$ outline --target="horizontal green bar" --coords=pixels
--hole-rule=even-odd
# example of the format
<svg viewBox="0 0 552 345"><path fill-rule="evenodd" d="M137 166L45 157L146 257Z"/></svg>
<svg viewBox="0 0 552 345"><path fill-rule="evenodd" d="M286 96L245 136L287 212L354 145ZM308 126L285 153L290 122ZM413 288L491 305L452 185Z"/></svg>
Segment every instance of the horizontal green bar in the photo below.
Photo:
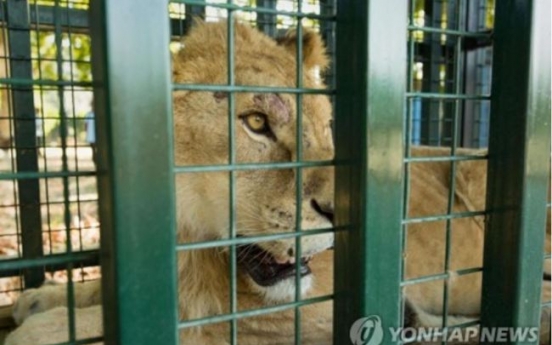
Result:
<svg viewBox="0 0 552 345"><path fill-rule="evenodd" d="M236 171L253 170L284 169L305 168L318 167L331 166L336 163L332 161L313 161L311 162L284 162L262 163L245 163L229 165L211 165L189 166L175 166L173 172L176 173L186 173L209 172L219 172Z"/></svg>
<svg viewBox="0 0 552 345"><path fill-rule="evenodd" d="M434 281L448 279L452 276L451 272L447 272L439 274L424 276L422 277L405 280L401 282L401 286L407 286L417 284ZM482 266L477 268L471 268L452 271L454 274L454 276L461 276L481 272L483 271Z"/></svg>
<svg viewBox="0 0 552 345"><path fill-rule="evenodd" d="M544 257L545 261L547 259L551 259L552 258L552 254L545 254Z"/></svg>
<svg viewBox="0 0 552 345"><path fill-rule="evenodd" d="M85 267L99 266L99 255L88 257L82 260L71 260L71 262L74 266L78 266L78 268ZM24 269L0 269L0 278L5 278L17 276L21 276L24 272ZM55 264L51 264L43 267L45 271L59 271L67 269L67 263L57 263ZM13 259L19 261L21 259ZM59 230L61 231L65 232L65 230ZM74 230L80 230L78 229L71 229Z"/></svg>
<svg viewBox="0 0 552 345"><path fill-rule="evenodd" d="M5 84L19 86L71 86L90 87L94 86L92 82L70 81L47 80L37 79L31 79L9 78L0 78L0 84Z"/></svg>
<svg viewBox="0 0 552 345"><path fill-rule="evenodd" d="M228 85L198 84L173 84L173 90L178 91L206 91L217 92L215 91L224 92L247 92L270 93L308 94L320 94L331 95L335 94L335 90L327 89L314 89L304 88L282 87L252 86L244 86L236 85L232 86Z"/></svg>
<svg viewBox="0 0 552 345"><path fill-rule="evenodd" d="M212 316L181 322L178 324L178 328L181 329L206 325L216 323L257 316L284 311L292 308L296 308L319 303L322 303L333 299L333 295L327 295L303 300L296 302L287 303L275 306L265 307L258 309L237 312L233 314L228 314Z"/></svg>
<svg viewBox="0 0 552 345"><path fill-rule="evenodd" d="M52 265L64 264L77 262L78 261L99 259L99 255L98 250L87 250L70 253L56 254L35 258L31 258L27 259L21 258L2 260L0 260L0 271L7 270L22 269Z"/></svg>
<svg viewBox="0 0 552 345"><path fill-rule="evenodd" d="M294 238L318 235L343 230L343 228L339 229L335 228L324 228L326 229L321 229L302 231L275 234L252 236L242 237L238 237L231 239L223 239L190 243L180 244L176 246L176 251L182 251L203 249L235 245L242 245L256 243L260 242Z"/></svg>
<svg viewBox="0 0 552 345"><path fill-rule="evenodd" d="M225 9L234 11L253 12L257 13L278 15L294 17L295 18L305 18L323 20L331 21L335 21L336 17L332 15L323 15L312 13L293 12L287 11L280 11L275 9L259 7L241 6L233 4L227 3L206 3L205 1L191 0L178 0L176 1L171 1L171 3L183 3L188 5L201 6L206 6Z"/></svg>
<svg viewBox="0 0 552 345"><path fill-rule="evenodd" d="M488 155L466 155L464 156L437 156L415 157L409 157L404 159L405 164L406 163L432 162L448 162L457 161L480 160L484 160L488 159Z"/></svg>
<svg viewBox="0 0 552 345"><path fill-rule="evenodd" d="M477 216L483 216L487 214L487 211L470 211L468 212L464 212L448 214L439 215L431 216L427 216L407 218L402 221L402 224L412 224L417 223L437 221L454 219L461 218L465 218Z"/></svg>
<svg viewBox="0 0 552 345"><path fill-rule="evenodd" d="M61 171L59 172L30 172L8 173L0 172L0 180L10 180L33 179L51 178L72 177L78 177L93 176L97 175L97 171Z"/></svg>
<svg viewBox="0 0 552 345"><path fill-rule="evenodd" d="M461 30L442 29L438 28L430 27L422 27L413 25L409 25L407 30L414 31L420 31L428 33L444 34L449 35L466 37L483 38L491 38L493 32L489 31L477 32L472 32Z"/></svg>
<svg viewBox="0 0 552 345"><path fill-rule="evenodd" d="M85 339L76 340L72 342L67 342L52 344L53 345L83 345L88 344L99 343L103 342L104 338L100 336L100 337L89 338Z"/></svg>
<svg viewBox="0 0 552 345"><path fill-rule="evenodd" d="M440 93L420 92L407 92L406 94L407 98L412 98L433 99L456 100L490 100L490 95L477 95L455 94Z"/></svg>

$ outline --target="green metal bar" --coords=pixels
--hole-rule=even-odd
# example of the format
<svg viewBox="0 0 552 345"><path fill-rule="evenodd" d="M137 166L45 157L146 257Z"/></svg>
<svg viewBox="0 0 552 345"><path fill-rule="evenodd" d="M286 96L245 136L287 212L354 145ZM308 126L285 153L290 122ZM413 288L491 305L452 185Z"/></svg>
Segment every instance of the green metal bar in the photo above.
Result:
<svg viewBox="0 0 552 345"><path fill-rule="evenodd" d="M440 69L442 62L443 47L441 45L441 34L424 34L425 49L423 53L424 57L423 68L422 91L429 92L438 95L442 92L440 84L441 80L441 73ZM421 140L422 144L437 146L441 146L443 133L442 129L441 108L442 104L438 100L443 99L439 97L430 98L426 96L428 101L422 103ZM444 3L438 0L428 0L424 2L424 8L426 21L425 25L438 27L441 26Z"/></svg>
<svg viewBox="0 0 552 345"><path fill-rule="evenodd" d="M453 276L459 276L476 273L481 272L484 270L480 267L473 267L475 268L470 268L458 270L451 271L444 273L425 276L417 278L408 279L401 282L401 286L405 286L417 284L434 281L441 280L449 279Z"/></svg>
<svg viewBox="0 0 552 345"><path fill-rule="evenodd" d="M425 216L406 218L401 222L404 224L422 223L425 222L436 221L449 220L459 218L470 218L476 216L483 216L487 214L487 211L465 211L467 212L452 213L448 213L443 215Z"/></svg>
<svg viewBox="0 0 552 345"><path fill-rule="evenodd" d="M68 164L67 148L68 124L67 114L65 110L65 87L60 84L57 88L57 92L59 103L59 115L60 123L59 128L62 154L61 158L62 164L62 171L69 171ZM66 268L66 272L68 279L68 283L66 284L67 298L68 337L70 342L76 341L75 316L75 300L72 274L73 266L73 262L68 262ZM61 13L60 0L55 0L53 9L54 19L54 35L56 50L56 59L57 75L58 81L64 80L64 74L62 58L62 32L60 23L61 17ZM63 199L64 203L63 212L64 223L66 235L66 249L67 253L72 253L71 220L71 212L69 202L70 197L69 192L69 179L66 177L62 177L63 195Z"/></svg>
<svg viewBox="0 0 552 345"><path fill-rule="evenodd" d="M485 160L489 157L485 154L486 155L466 155L452 156L454 155L448 156L436 156L414 157L409 157L404 160L407 163L416 163L439 162L445 162L462 161L481 160Z"/></svg>
<svg viewBox="0 0 552 345"><path fill-rule="evenodd" d="M332 161L307 161L305 162L284 162L262 163L237 163L233 165L216 165L178 166L173 168L174 173L186 173L207 172L230 171L241 171L267 169L285 169L308 168L330 166L335 163Z"/></svg>
<svg viewBox="0 0 552 345"><path fill-rule="evenodd" d="M63 28L69 25L74 28L86 30L88 27L88 11L79 9L68 8L64 8L64 11L68 11L68 16L61 18L55 18L55 6L37 5L36 3L31 6L29 11L30 15L30 23L40 25L42 30L46 27L58 24ZM0 11L0 22L4 22L7 21L3 11ZM69 16L71 22L69 23Z"/></svg>
<svg viewBox="0 0 552 345"><path fill-rule="evenodd" d="M372 315L378 315L385 327L399 327L402 319L400 285L401 278L402 208L403 182L403 117L405 109L406 69L398 66L404 66L407 57L405 39L406 31L407 3L401 0L374 0L369 2L349 0L339 0L338 4L337 33L336 157L336 225L341 226L351 226L351 230L336 232L335 264L334 344L350 343L349 331L356 319ZM386 333L381 344L391 344L390 336Z"/></svg>
<svg viewBox="0 0 552 345"><path fill-rule="evenodd" d="M299 11L281 11L269 8L258 7L244 6L234 4L226 2L227 3L221 3L205 2L205 0L176 0L170 2L177 3L183 3L188 5L205 6L229 10L238 10L244 12L253 12L259 14L269 14L286 16L296 18L305 18L323 20L335 20L335 16L327 15L320 15L312 13L303 13Z"/></svg>
<svg viewBox="0 0 552 345"><path fill-rule="evenodd" d="M488 100L491 98L487 95L475 95L457 94L443 93L421 92L409 92L405 95L409 98L431 99L444 100Z"/></svg>
<svg viewBox="0 0 552 345"><path fill-rule="evenodd" d="M33 89L29 85L11 88L12 105L15 134L15 139L17 174L16 173L21 228L22 256L27 259L37 258L43 255L42 231L40 201L40 189L38 179L19 179L17 175L21 173L38 173L38 154L36 146L36 128ZM10 0L5 3L8 23L8 43L10 55L9 63L11 75L17 78L32 79L31 49L29 15L29 9L27 1L20 1ZM44 281L44 272L42 268L28 269L24 274L25 288L39 287Z"/></svg>
<svg viewBox="0 0 552 345"><path fill-rule="evenodd" d="M235 245L239 245L250 244L265 241L270 241L295 238L307 236L319 235L341 230L343 229L327 228L323 229L310 230L307 232L298 231L294 232L279 233L275 234L241 237L237 237L233 239L229 239L225 240L223 239L180 244L176 246L177 251L203 249Z"/></svg>
<svg viewBox="0 0 552 345"><path fill-rule="evenodd" d="M173 165L171 99L171 74L169 50L169 20L166 6L147 0L98 1L91 2L93 67L96 117L98 128L98 151L101 234L101 246L105 344L167 344L177 344L177 316L175 231L174 175L170 172ZM152 114L156 115L152 122Z"/></svg>
<svg viewBox="0 0 552 345"><path fill-rule="evenodd" d="M462 41L457 39L454 54L454 62L450 72L454 74L454 83L451 91L457 94L462 91L463 81L462 74L464 71L462 50ZM450 153L451 157L456 157L459 140L460 119L462 112L462 101L456 100L453 104L451 133L452 133L451 151ZM458 161L453 160L449 162L451 176L449 180L449 185L447 205L447 214L452 215L455 202L456 178L457 165ZM452 218L446 218L445 252L444 269L446 273L450 270L452 245ZM444 280L443 292L442 321L441 327L446 329L448 326L450 285L450 278ZM464 22L466 3L462 0L457 0L456 4L457 21L459 29L465 29L465 20ZM443 345L448 344L445 338L442 342ZM449 7L449 15L453 12Z"/></svg>
<svg viewBox="0 0 552 345"><path fill-rule="evenodd" d="M475 32L471 31L461 30L443 29L425 26L423 27L413 25L409 25L408 28L409 31L420 31L426 33L433 33L449 35L456 36L464 37L483 38L491 38L493 34L489 31Z"/></svg>
<svg viewBox="0 0 552 345"><path fill-rule="evenodd" d="M227 14L227 82L229 86L235 86L235 67L234 24L234 13L233 9L229 8ZM229 146L228 144L229 165L232 166L236 163L236 152L235 148L236 144L235 126L236 116L235 105L236 107L236 96L234 92L230 92L228 99L228 130ZM231 244L230 249L229 286L230 303L229 307L230 312L233 316L237 311L238 300L237 297L237 259L236 244ZM236 177L235 170L229 170L229 238L234 240L237 236L236 207ZM238 341L238 333L237 320L233 317L230 321L230 345L236 345ZM232 4L232 0L227 0L227 4Z"/></svg>
<svg viewBox="0 0 552 345"><path fill-rule="evenodd" d="M54 80L27 79L24 77L15 76L10 78L0 78L0 84L5 84L15 86L77 86L85 88L86 87L92 87L94 84L91 82L64 81Z"/></svg>
<svg viewBox="0 0 552 345"><path fill-rule="evenodd" d="M520 1L516 0L502 0L496 2L495 38L492 87L491 128L489 146L488 186L487 207L490 212L486 229L481 320L482 327L538 327L540 319L540 295L543 265L542 259L549 175L550 149L550 102L551 98L550 69L550 16L551 6L549 0ZM512 341L508 344L522 344Z"/></svg>
<svg viewBox="0 0 552 345"><path fill-rule="evenodd" d="M257 309L235 312L237 313L212 316L180 322L178 326L181 329L195 327L238 319L271 314L294 308L298 308L304 306L326 302L332 300L333 295L324 295L326 296L321 296L302 300L298 302L292 302L280 304L273 306L264 307Z"/></svg>
<svg viewBox="0 0 552 345"><path fill-rule="evenodd" d="M64 268L68 262L75 261L75 262L79 261L98 260L98 250L86 250L84 251L75 252L67 254L56 254L34 258L27 259L23 258L8 259L0 260L0 270L3 271L17 270L36 267L62 265Z"/></svg>
<svg viewBox="0 0 552 345"><path fill-rule="evenodd" d="M30 261L21 261L21 259L12 259L0 261L0 266L3 267L0 271L0 278L19 276L23 273L21 269L32 267L43 267L45 271L50 272L62 270L66 269L67 263L72 262L75 266L84 267L99 266L99 254L97 250L93 251L83 251L75 252L79 255L54 254L56 259L54 263L45 264L44 258L49 263L50 256L37 259L33 259ZM9 261L10 265L3 265L5 261ZM10 266L19 267L17 268L5 268ZM57 257L59 255L65 256L61 258ZM84 256L79 254L85 252Z"/></svg>
<svg viewBox="0 0 552 345"><path fill-rule="evenodd" d="M96 344L103 341L105 339L102 337L95 337L93 338L82 339L71 341L72 342L67 342L52 344L53 345L79 345L92 344Z"/></svg>
<svg viewBox="0 0 552 345"><path fill-rule="evenodd" d="M298 16L296 31L296 52L295 56L296 64L296 88L303 88L303 35L302 18ZM301 162L303 158L303 114L302 109L303 93L296 93L296 107L297 111L296 118L296 161ZM296 205L295 226L296 232L301 232L303 191L303 169L300 167L295 170L295 187ZM296 272L295 277L295 302L300 302L302 299L301 293L302 289L301 280L301 275L302 237L298 237L295 241L295 267ZM302 331L301 324L302 313L300 308L296 307L294 311L294 341L295 345L301 345L301 335ZM298 13L302 11L302 1L298 1L297 8Z"/></svg>
<svg viewBox="0 0 552 345"><path fill-rule="evenodd" d="M309 89L303 88L281 87L257 86L227 85L205 84L174 84L172 88L176 91L212 91L231 92L264 93L278 93L301 94L308 94L333 95L336 91L327 89Z"/></svg>
<svg viewBox="0 0 552 345"><path fill-rule="evenodd" d="M32 172L10 173L0 173L0 181L5 180L11 180L40 179L57 178L64 177L89 176L93 176L97 173L93 171L61 171L57 172Z"/></svg>

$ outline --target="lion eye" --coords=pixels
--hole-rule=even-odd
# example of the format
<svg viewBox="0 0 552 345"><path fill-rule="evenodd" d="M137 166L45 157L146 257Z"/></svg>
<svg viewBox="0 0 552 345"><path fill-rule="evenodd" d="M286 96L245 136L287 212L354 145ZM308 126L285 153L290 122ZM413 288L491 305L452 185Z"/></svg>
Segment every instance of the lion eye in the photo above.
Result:
<svg viewBox="0 0 552 345"><path fill-rule="evenodd" d="M259 134L265 134L271 131L270 129L266 115L259 113L253 113L243 116L242 115L242 119L247 128L253 132Z"/></svg>

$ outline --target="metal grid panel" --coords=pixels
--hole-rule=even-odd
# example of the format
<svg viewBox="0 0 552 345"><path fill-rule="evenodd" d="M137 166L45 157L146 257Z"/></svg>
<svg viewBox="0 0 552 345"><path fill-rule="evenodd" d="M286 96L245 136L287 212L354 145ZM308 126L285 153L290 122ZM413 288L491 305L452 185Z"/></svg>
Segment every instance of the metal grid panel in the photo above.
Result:
<svg viewBox="0 0 552 345"><path fill-rule="evenodd" d="M334 229L322 229L306 232L301 229L302 180L306 170L334 165L333 161L307 161L303 159L301 105L298 109L296 128L297 157L294 161L278 163L239 162L236 157L235 109L238 97L245 92L291 94L299 106L308 95L336 93L337 199L336 285L335 290L335 343L349 342L349 327L359 316L380 315L387 327L402 325L405 308L401 302L402 289L418 284L441 282L443 286L443 328L466 327L475 323L451 324L448 320L449 280L453 274L460 276L481 275L481 267L451 268L451 245L455 221L490 214L484 209L467 212L455 212L456 173L462 164L488 159L457 148L472 145L461 130L474 122L465 120L469 102L503 102L495 93L489 97L489 89L466 89L463 69L467 51L474 45L488 45L490 34L465 22L469 8L466 1L411 1L409 14L403 1L342 1L336 18L331 1L314 8L311 3L293 1L248 3L225 1L208 3L186 0L170 4L169 9L149 1L126 1L93 3L95 68L95 101L97 105L100 149L102 235L104 298L106 343L178 343L178 331L220 323L228 324L227 337L232 345L239 342L239 320L290 310L294 311L294 343L301 344L302 307L333 300L333 294L303 299L298 291L293 302L253 309L240 309L236 281L238 261L237 248L244 244L321 235ZM168 61L169 37L179 37L191 27L189 13L211 20L220 17L247 20L269 34L276 35L289 26L296 26L299 38L305 24L323 31L332 52L334 23L337 19L338 61L353 61L337 68L337 91L303 88L303 69L298 63L294 87L245 86L236 82L233 38L235 27L228 21L227 57L228 75L223 85L170 83ZM228 92L228 151L226 163L180 166L174 163L170 92ZM236 182L241 172L257 170L290 169L296 170L296 224L293 232L245 237L237 237ZM191 174L226 173L228 178L229 234L224 240L175 243L174 178ZM181 320L176 312L177 256L184 252L205 250L225 247L229 253L229 303L226 314ZM414 278L406 277L400 253L407 244L410 229L434 222L442 222L446 241L442 272ZM442 164L451 171L447 202L443 211L425 215L408 214L409 178L414 165ZM76 82L64 77L62 48L57 50L54 58L38 58L44 63L57 61L55 81L38 76L36 83L24 75L1 79L17 93L34 84L58 94L64 115L63 87L91 87L90 81ZM519 181L534 181L528 188L541 191L539 197L523 199L541 206L544 182L543 152L548 154L550 138L538 127L539 148L530 147L511 156L497 155L491 166L518 160L526 153L539 176L518 176ZM0 262L1 270L20 270L54 263L70 269L77 262L95 259L95 252L71 253L71 240L64 249L71 254ZM47 172L50 179L59 178L64 190L62 204L64 232L70 232L71 178L75 178L79 196L78 179L94 175L94 171L82 171L65 159L59 171ZM75 17L69 16L69 7L87 8L85 4L57 1L53 13L34 5L37 17L53 18L56 47L62 44L60 8L66 8L68 27L82 10L70 10ZM502 258L490 247L485 269L490 269L485 284L491 303L501 300L495 293L497 280L492 277ZM536 300L503 314L514 324L534 325ZM527 277L508 266L528 288L511 291L506 300L521 300L535 290L537 266ZM435 156L413 156L410 145L423 142L451 148ZM26 173L9 171L0 176L7 180L31 180L45 176L36 168ZM99 339L76 341L71 283L69 286L70 343L90 343ZM511 228L511 233L533 238L541 224L536 221L525 229ZM432 17L422 25L416 21L416 8L420 2ZM489 139L497 152L507 141L498 129ZM403 39L405 30L409 30L408 74L398 67L407 55ZM507 176L491 168L489 181L506 181ZM541 98L534 101L544 109L536 115L549 113L549 99ZM500 202L499 187L491 190L489 202ZM302 61L302 39L297 39L296 61ZM540 243L527 239L527 252L535 252ZM492 307L483 322L499 320ZM295 240L295 256L302 257L301 241ZM520 254L512 256L521 265L531 263ZM72 124L60 116L62 134ZM523 148L532 137L530 132L517 143ZM63 152L70 149L65 133L61 139ZM415 78L420 65L428 79ZM30 137L22 135L16 149L28 141ZM375 35L392 27L388 36ZM74 27L87 27L84 18ZM75 64L88 62L68 57ZM153 123L151 113L161 114ZM331 86L334 74L326 76ZM410 17L408 29L403 19ZM430 42L425 49L419 42ZM144 163L143 155L153 158ZM118 25L123 18L127 27ZM29 203L37 199L29 194Z"/></svg>
<svg viewBox="0 0 552 345"><path fill-rule="evenodd" d="M229 171L229 193L229 232L227 240L181 243L177 248L180 252L197 251L229 245L230 258L229 271L229 304L224 315L209 316L198 319L184 319L179 324L179 329L184 330L194 327L207 326L223 322L229 322L228 333L219 335L229 339L232 344L238 343L239 335L238 321L247 318L252 318L272 313L294 310L295 327L293 339L299 345L302 337L301 326L302 322L301 307L328 301L332 297L329 295L303 299L300 294L299 265L297 268L295 301L261 308L244 309L238 305L237 288L237 258L236 247L261 241L295 238L303 236L314 236L326 233L332 229L312 230L303 234L301 227L301 212L302 178L304 168L324 167L330 165L332 161L304 161L302 155L302 95L331 94L332 90L308 89L302 87L303 75L302 64L297 64L295 87L274 87L237 84L234 69L233 37L234 27L229 20L227 24L228 40L226 44L228 51L227 64L229 72L227 78L226 85L209 85L173 84L174 91L189 90L199 92L204 91L227 92L229 108L228 151L228 164L204 166L178 166L173 170L178 174L197 174ZM296 161L275 163L236 162L235 143L236 137L234 125L236 99L240 93L253 93L276 93L293 95L297 106L296 134L297 150ZM296 173L295 181L297 201L295 232L266 235L252 235L245 238L236 237L237 216L235 203L238 198L235 185L240 172L255 169L294 169ZM274 27L262 22L251 22L262 27L265 33L281 35L291 27L296 27L298 37L302 36L303 26L319 28L318 22L330 21L333 17L327 5L322 7L326 14L320 15L319 3L315 2L303 11L303 2L279 1L274 4L261 3L254 7L236 6L223 2L209 6L217 8L220 17L250 20L256 16L244 16L244 13L253 12L258 16L263 14L262 20L272 17L276 18ZM296 43L297 49L296 61L302 61L302 40L298 39ZM295 241L295 254L298 259L302 256L301 241ZM199 3L184 1L187 5ZM298 266L301 260L295 259ZM261 7L266 4L273 7ZM207 6L206 13L210 12Z"/></svg>
<svg viewBox="0 0 552 345"><path fill-rule="evenodd" d="M83 281L99 276L98 268L83 268L98 265L99 226L97 212L96 169L91 155L92 147L86 138L85 128L86 116L94 116L90 104L92 93L89 36L81 25L80 17L69 15L75 11L86 14L87 1L10 1L0 2L1 40L0 74L1 88L0 140L1 144L0 161L0 236L2 243L2 258L0 268L3 283L0 288L2 298L0 304L4 306L12 303L23 288L37 287L46 279Z"/></svg>
<svg viewBox="0 0 552 345"><path fill-rule="evenodd" d="M445 244L441 253L434 253L443 261L434 269L418 271L411 266L423 264L408 256L403 259L402 288L405 295L416 293L416 289L426 289L434 292L440 289L441 309L431 311L441 317L440 325L444 332L460 327L473 326L473 322L459 323L450 319L449 305L451 298L450 280L453 275L461 279L478 280L481 274L481 267L455 267L451 258L453 241L457 241L459 236L471 236L459 234L455 227L469 228L465 226L470 219L475 220L485 214L485 209L463 210L456 203L457 175L460 165L480 161L486 157L473 152L460 151L461 120L466 102L487 99L488 94L467 92L464 87L464 58L468 46L472 40L486 40L490 38L489 33L470 29L466 25L467 1L410 1L409 22L409 64L405 137L406 145L404 164L406 176L404 187L403 230L404 237L403 250L408 253L409 237L426 233ZM443 190L433 192L446 194L445 200L429 209L417 206L413 193L420 193L419 176L424 169L447 171L450 175ZM418 144L447 147L420 154L413 150L412 146ZM474 252L473 257L482 255ZM434 179L434 185L440 183Z"/></svg>

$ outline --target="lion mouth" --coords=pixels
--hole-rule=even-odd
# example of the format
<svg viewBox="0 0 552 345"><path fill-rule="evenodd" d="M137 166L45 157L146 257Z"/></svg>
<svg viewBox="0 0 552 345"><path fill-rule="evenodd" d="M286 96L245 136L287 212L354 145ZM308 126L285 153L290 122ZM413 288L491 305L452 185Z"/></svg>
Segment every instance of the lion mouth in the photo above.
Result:
<svg viewBox="0 0 552 345"><path fill-rule="evenodd" d="M295 263L278 263L269 252L254 244L250 244L237 247L238 263L258 285L266 287L271 286L286 279L296 276L297 266ZM299 264L300 276L304 277L312 273L308 264L311 258L301 258Z"/></svg>

